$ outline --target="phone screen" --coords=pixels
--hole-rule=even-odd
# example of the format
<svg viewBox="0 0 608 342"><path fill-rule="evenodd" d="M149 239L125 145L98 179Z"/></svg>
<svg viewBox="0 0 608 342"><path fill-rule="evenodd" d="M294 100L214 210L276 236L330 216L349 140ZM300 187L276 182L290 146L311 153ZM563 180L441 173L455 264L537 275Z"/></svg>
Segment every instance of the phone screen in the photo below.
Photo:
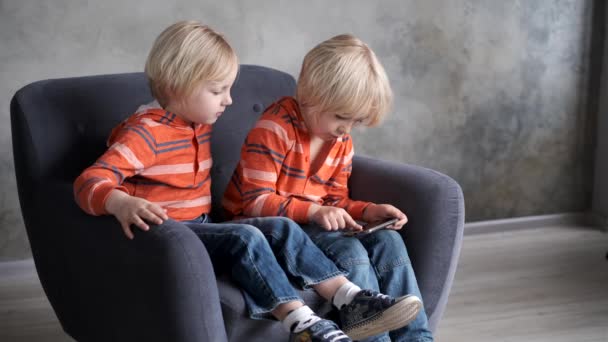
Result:
<svg viewBox="0 0 608 342"><path fill-rule="evenodd" d="M371 222L363 226L363 230L359 231L349 231L344 233L344 235L350 236L354 236L363 235L369 234L380 229L386 228L388 226L397 222L399 220L396 218L386 220L382 221Z"/></svg>

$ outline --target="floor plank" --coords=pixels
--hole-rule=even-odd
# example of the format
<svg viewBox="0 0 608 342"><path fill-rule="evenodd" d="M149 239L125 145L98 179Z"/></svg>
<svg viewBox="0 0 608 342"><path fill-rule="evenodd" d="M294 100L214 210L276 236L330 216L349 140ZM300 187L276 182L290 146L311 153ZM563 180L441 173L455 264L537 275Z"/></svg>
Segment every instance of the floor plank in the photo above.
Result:
<svg viewBox="0 0 608 342"><path fill-rule="evenodd" d="M548 227L535 229L465 236L461 257L446 311L435 339L440 342L466 342L486 341L509 342L519 341L532 342L608 342L608 260L604 257L608 251L608 235L597 231L572 227ZM0 263L0 341L14 342L74 342L62 330L39 283L32 260Z"/></svg>

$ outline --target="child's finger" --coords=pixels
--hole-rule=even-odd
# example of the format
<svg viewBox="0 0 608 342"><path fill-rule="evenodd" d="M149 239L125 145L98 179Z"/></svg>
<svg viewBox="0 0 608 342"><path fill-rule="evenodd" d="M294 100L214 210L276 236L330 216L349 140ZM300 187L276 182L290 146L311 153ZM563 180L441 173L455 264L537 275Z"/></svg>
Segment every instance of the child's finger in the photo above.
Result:
<svg viewBox="0 0 608 342"><path fill-rule="evenodd" d="M124 233L127 237L127 238L131 240L135 237L134 236L130 228L128 222L127 224L123 224L121 223L122 228Z"/></svg>
<svg viewBox="0 0 608 342"><path fill-rule="evenodd" d="M400 219L400 222L403 221L402 225L403 224L404 224L408 222L408 219L406 215L400 211L399 210L399 214L401 215L395 216Z"/></svg>
<svg viewBox="0 0 608 342"><path fill-rule="evenodd" d="M331 230L331 225L329 221L326 217L323 217L320 225L323 229L327 230Z"/></svg>
<svg viewBox="0 0 608 342"><path fill-rule="evenodd" d="M384 216L391 217L395 217L401 219L405 216L400 210L393 206L388 206L384 207L387 209L386 212L387 215Z"/></svg>
<svg viewBox="0 0 608 342"><path fill-rule="evenodd" d="M336 230L338 227L338 223L336 217L330 217L329 219L328 217L329 230Z"/></svg>
<svg viewBox="0 0 608 342"><path fill-rule="evenodd" d="M168 217L166 209L165 209L160 206L156 204L153 204L150 209L151 211L163 221L168 219ZM162 223L161 221L159 224Z"/></svg>
<svg viewBox="0 0 608 342"><path fill-rule="evenodd" d="M149 226L138 216L135 216L133 224L134 224L139 228L144 231L145 231L149 230Z"/></svg>
<svg viewBox="0 0 608 342"><path fill-rule="evenodd" d="M159 213L151 210L147 210L143 212L141 216L146 220L149 222L156 224L162 224L163 222L163 220Z"/></svg>
<svg viewBox="0 0 608 342"><path fill-rule="evenodd" d="M405 218L398 221L392 225L393 227L393 229L401 229L404 224L407 223L407 218Z"/></svg>
<svg viewBox="0 0 608 342"><path fill-rule="evenodd" d="M362 226L357 223L350 215L346 216L345 217L345 221L346 227L347 227L354 230L362 230Z"/></svg>
<svg viewBox="0 0 608 342"><path fill-rule="evenodd" d="M346 227L347 226L346 223L345 217L341 216L340 216L336 218L337 224L337 229L342 229Z"/></svg>

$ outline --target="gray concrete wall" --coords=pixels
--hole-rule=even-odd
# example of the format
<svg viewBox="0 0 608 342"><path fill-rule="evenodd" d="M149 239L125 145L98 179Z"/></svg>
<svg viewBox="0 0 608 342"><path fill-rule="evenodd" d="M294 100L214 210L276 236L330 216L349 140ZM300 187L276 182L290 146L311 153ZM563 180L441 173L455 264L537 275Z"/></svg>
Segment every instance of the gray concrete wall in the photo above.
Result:
<svg viewBox="0 0 608 342"><path fill-rule="evenodd" d="M396 96L396 108L381 128L363 130L354 134L358 153L427 166L448 174L461 183L465 193L468 221L584 210L590 206L591 138L588 126L593 113L588 110L587 94L590 76L592 0L578 1L474 1L470 0L304 1L152 1L144 2L58 0L52 1L0 0L0 189L0 260L28 257L27 240L18 208L11 145L9 102L15 91L29 82L47 78L142 70L145 58L154 38L164 27L177 20L192 18L205 22L228 36L244 63L263 64L297 75L302 56L317 43L338 33L352 32L369 43L383 62L391 78Z"/></svg>

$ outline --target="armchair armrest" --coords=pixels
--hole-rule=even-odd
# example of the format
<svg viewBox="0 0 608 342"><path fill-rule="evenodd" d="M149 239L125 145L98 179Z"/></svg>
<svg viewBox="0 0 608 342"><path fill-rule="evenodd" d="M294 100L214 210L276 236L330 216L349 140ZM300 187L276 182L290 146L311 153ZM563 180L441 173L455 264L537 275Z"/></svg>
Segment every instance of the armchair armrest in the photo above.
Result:
<svg viewBox="0 0 608 342"><path fill-rule="evenodd" d="M424 302L431 330L435 330L445 308L459 257L464 225L464 200L461 188L452 178L435 171L417 166L360 156L355 156L353 162L353 171L349 181L352 198L377 203L387 203L396 206L408 216L408 222L400 231L405 242L415 271Z"/></svg>
<svg viewBox="0 0 608 342"><path fill-rule="evenodd" d="M33 248L36 265L43 286L66 332L81 341L227 341L226 334L222 317L216 280L210 259L204 246L195 234L183 224L170 220L145 232L134 229L135 238L131 241L125 237L118 222L111 216L95 217L87 215L74 202L71 183L56 182L41 186L35 205L40 211L27 228L34 247L37 238L44 238L48 241Z"/></svg>

